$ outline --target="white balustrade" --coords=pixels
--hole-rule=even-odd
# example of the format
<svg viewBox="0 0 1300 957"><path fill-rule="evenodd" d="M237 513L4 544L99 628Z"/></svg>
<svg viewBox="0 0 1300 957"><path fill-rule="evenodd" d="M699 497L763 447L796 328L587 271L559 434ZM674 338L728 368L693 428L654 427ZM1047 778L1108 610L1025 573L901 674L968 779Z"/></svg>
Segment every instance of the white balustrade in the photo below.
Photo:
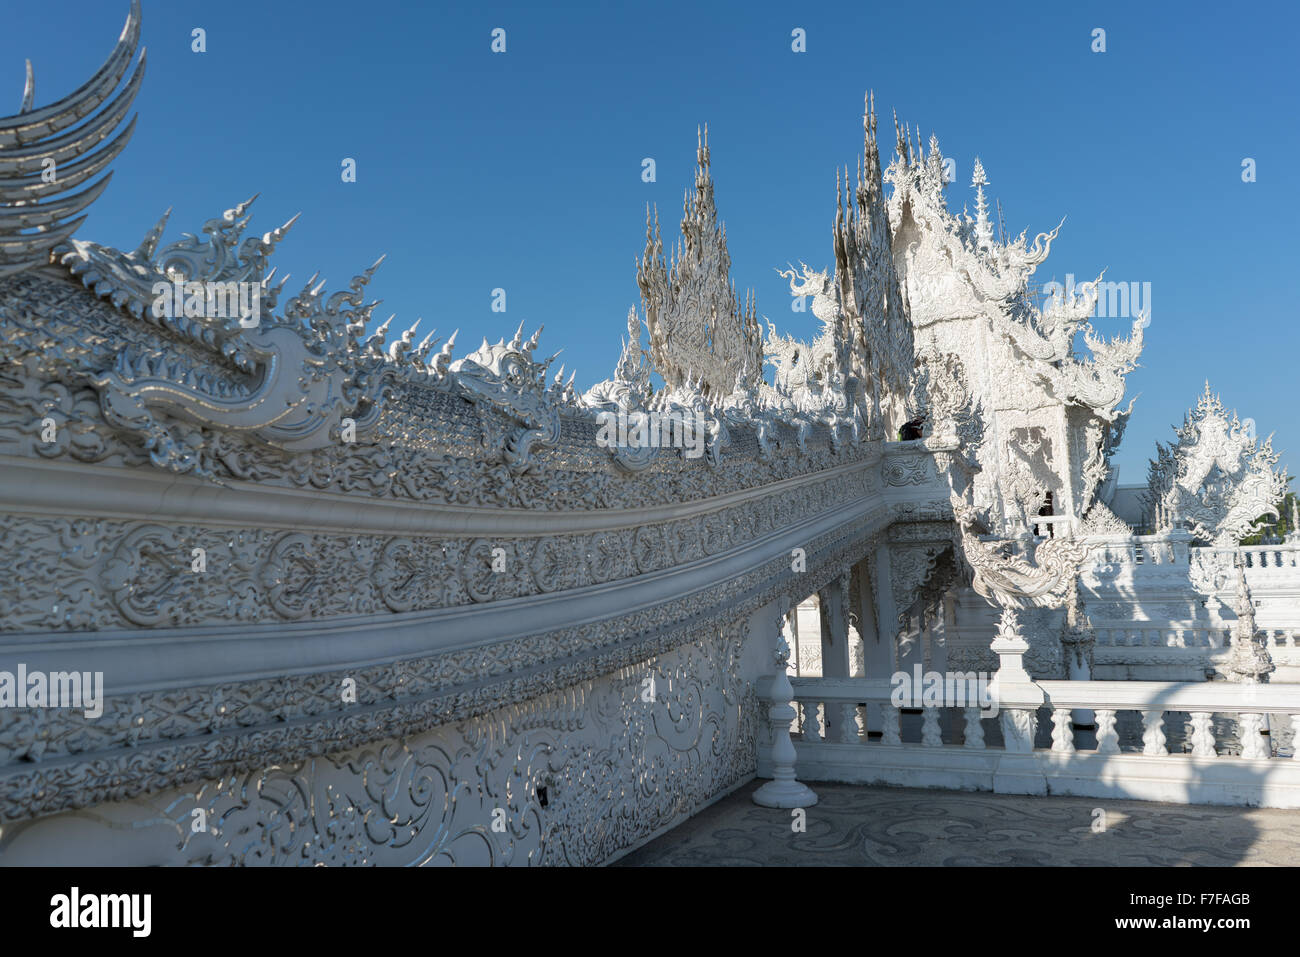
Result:
<svg viewBox="0 0 1300 957"><path fill-rule="evenodd" d="M828 751L820 736L806 733L797 747L803 776L811 780L874 781L908 786L978 788L1020 793L1070 793L1200 803L1241 804L1300 808L1300 767L1293 761L1273 761L1266 720L1283 716L1296 742L1300 744L1300 684L1237 684L1228 682L1042 681L1005 686L995 699L998 708L993 714L961 701L921 707L920 727L909 723L906 741L899 707L894 706L888 679L793 679L793 699L813 716L818 702L833 710L839 705L865 703L882 715L880 743L860 739L855 746ZM1240 754L1219 754L1214 721L1219 717L1235 722ZM964 724L963 741L944 743L942 713L946 710L959 711ZM1117 728L1120 712L1141 717L1140 742L1121 740ZM1095 745L1087 736L1077 739L1072 714L1081 709L1095 714ZM1190 716L1177 753L1170 754L1167 722L1170 716ZM1046 708L1052 722L1050 748L1034 747L1040 708ZM1001 731L1002 747L987 747L981 719L997 715ZM1037 774L1045 784L1036 792L1030 779Z"/></svg>

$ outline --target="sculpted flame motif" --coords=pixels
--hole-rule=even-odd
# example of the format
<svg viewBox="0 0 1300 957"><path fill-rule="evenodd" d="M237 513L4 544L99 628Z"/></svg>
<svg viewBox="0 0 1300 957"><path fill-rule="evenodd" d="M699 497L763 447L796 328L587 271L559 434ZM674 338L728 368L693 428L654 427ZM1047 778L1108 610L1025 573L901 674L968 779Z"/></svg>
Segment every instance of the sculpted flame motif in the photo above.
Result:
<svg viewBox="0 0 1300 957"><path fill-rule="evenodd" d="M765 357L775 368L774 385L761 384L760 392L769 405L815 414L825 412L848 412L848 399L843 390L842 344L837 340L835 324L829 324L815 341L809 344L779 334L773 324L768 322L769 331L764 345ZM796 288L793 278L790 283L793 292Z"/></svg>
<svg viewBox="0 0 1300 957"><path fill-rule="evenodd" d="M972 584L973 589L988 601L1005 609L1031 607L1058 608L1064 605L1074 589L1078 571L1088 553L1087 545L1065 537L1050 538L1033 547L1025 557L1015 554L1014 546L1009 549L1006 542L984 541L982 524L974 507L954 499L953 505L962 551L974 574Z"/></svg>
<svg viewBox="0 0 1300 957"><path fill-rule="evenodd" d="M141 437L155 465L172 471L211 475L197 450L163 422L160 413L206 428L254 434L261 441L289 452L319 449L337 442L340 423L350 416L362 430L373 421L384 385L412 360L405 354L413 329L387 354L383 351L387 322L367 339L364 331L376 302L364 303L362 292L383 258L352 280L349 289L324 297L314 276L279 316L263 315L255 327L243 328L236 317L204 318L153 315L154 285L160 282L257 282L264 312L274 310L285 281L273 286L265 261L294 221L260 237L241 240L250 200L205 223L206 243L189 234L178 243L158 249L166 215L133 252L127 254L89 242L75 241L55 250L59 263L101 297L159 330L159 338L126 345L109 355L79 352L74 341L55 341L55 357L71 365L99 391L102 410L108 423ZM169 353L159 349L164 342L183 344Z"/></svg>
<svg viewBox="0 0 1300 957"><path fill-rule="evenodd" d="M540 337L541 327L526 343L522 338L522 324L509 344L502 341L490 346L485 339L478 351L450 365L459 389L470 397L483 401L503 412L523 426L522 430L506 442L504 458L513 472L523 472L531 466L533 447L538 444L553 445L559 441L561 424L558 409L547 390L545 377L554 356L539 364L531 357Z"/></svg>

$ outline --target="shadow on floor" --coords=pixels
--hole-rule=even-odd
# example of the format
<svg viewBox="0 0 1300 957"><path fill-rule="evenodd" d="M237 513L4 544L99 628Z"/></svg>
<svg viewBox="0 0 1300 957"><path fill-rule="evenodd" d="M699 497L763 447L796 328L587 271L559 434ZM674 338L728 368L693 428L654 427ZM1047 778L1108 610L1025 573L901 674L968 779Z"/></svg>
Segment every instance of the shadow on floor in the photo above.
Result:
<svg viewBox="0 0 1300 957"><path fill-rule="evenodd" d="M806 810L806 832L795 832L793 812L757 807L750 796L763 781L755 781L619 861L614 866L1060 866L1300 865L1300 810L1194 806L1072 797L1029 797L976 792L904 789L812 782L820 803Z"/></svg>

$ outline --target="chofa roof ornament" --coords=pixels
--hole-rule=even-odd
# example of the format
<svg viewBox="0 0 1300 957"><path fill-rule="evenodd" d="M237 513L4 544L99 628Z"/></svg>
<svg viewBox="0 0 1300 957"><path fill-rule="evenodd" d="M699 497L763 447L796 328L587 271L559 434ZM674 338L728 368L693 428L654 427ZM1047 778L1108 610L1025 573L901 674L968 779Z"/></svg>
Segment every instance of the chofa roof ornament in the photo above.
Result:
<svg viewBox="0 0 1300 957"><path fill-rule="evenodd" d="M105 190L112 172L95 181L125 146L134 130L134 117L115 135L142 84L145 66L145 51L140 49L135 68L116 96L109 101L135 56L140 36L141 16L139 0L134 0L117 45L99 70L80 89L46 107L34 109L34 73L28 60L25 86L19 114L0 118L0 278L44 264L52 248L69 238L85 219L85 210Z"/></svg>

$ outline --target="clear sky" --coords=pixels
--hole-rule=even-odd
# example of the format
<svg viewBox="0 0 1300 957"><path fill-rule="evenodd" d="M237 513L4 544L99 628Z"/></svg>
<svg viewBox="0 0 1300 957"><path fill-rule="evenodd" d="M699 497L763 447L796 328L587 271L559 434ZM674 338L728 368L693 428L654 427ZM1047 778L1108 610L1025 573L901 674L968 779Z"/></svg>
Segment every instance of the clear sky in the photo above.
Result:
<svg viewBox="0 0 1300 957"><path fill-rule="evenodd" d="M300 210L304 215L274 257L293 292L318 269L335 290L385 251L390 255L370 287L400 328L422 315L421 330L461 331L457 356L490 339L545 323L541 346L559 350L583 388L611 374L629 306L639 304L634 265L643 248L645 204L657 203L668 235L675 235L683 191L691 182L697 124L708 122L718 207L727 227L736 286L756 290L759 313L795 335L812 335L816 319L791 310L787 286L773 270L791 261L830 267L835 170L860 154L862 93L872 87L884 127L892 110L938 140L958 166L949 206L973 205L970 165L980 156L1011 233L1044 231L1069 217L1036 281L1093 278L1152 283L1152 319L1141 367L1129 377L1130 395L1141 393L1118 459L1122 484L1145 481L1146 461L1210 380L1226 404L1253 418L1294 470L1300 467L1297 223L1300 206L1300 83L1295 43L1300 22L1294 3L705 3L434 4L388 0L143 0L148 66L137 131L79 236L132 249L165 208L175 206L166 242L259 191L251 228L266 232ZM24 57L35 61L38 107L83 83L111 48L127 12L128 0L64 0L60 4L2 2L0 77L8 77L6 114L19 106ZM491 312L492 289L505 288L507 313ZM491 53L491 30L506 30L506 53ZM357 160L357 182L341 181L344 157ZM791 51L793 29L806 30L806 53ZM657 182L642 182L645 157L655 158ZM206 30L206 53L191 50L195 27ZM1127 321L1099 320L1108 336L1127 330ZM1241 181L1246 157L1256 160L1257 182ZM1106 30L1106 52L1094 54L1092 30Z"/></svg>

